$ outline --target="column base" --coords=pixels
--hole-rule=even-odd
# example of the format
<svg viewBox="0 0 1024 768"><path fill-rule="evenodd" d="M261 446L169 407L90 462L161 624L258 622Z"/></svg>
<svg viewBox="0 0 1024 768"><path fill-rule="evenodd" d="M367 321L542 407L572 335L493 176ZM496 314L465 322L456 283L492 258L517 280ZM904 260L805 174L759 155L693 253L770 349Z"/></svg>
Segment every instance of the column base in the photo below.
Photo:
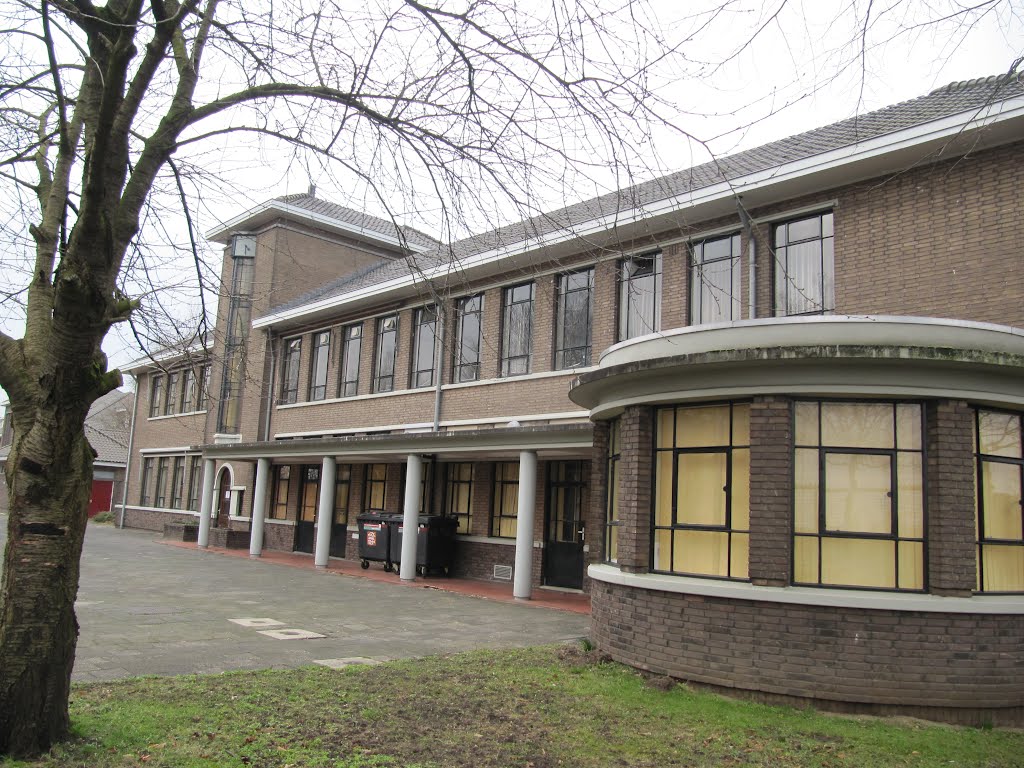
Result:
<svg viewBox="0 0 1024 768"><path fill-rule="evenodd" d="M251 553L249 555L250 560L251 559L259 559L261 558L261 554Z"/></svg>

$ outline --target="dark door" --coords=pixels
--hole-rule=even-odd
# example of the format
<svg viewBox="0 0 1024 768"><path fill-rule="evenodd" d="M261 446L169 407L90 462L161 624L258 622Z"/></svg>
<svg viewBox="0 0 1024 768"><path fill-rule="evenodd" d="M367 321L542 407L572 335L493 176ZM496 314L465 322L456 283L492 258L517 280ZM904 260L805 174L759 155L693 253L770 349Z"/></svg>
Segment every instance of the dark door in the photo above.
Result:
<svg viewBox="0 0 1024 768"><path fill-rule="evenodd" d="M299 514L296 527L295 550L300 552L313 553L315 545L315 525L319 493L320 466L304 466L302 470L299 503Z"/></svg>
<svg viewBox="0 0 1024 768"><path fill-rule="evenodd" d="M228 527L229 523L231 500L231 475L226 467L221 471L218 489L218 506L216 518L214 522L216 527Z"/></svg>
<svg viewBox="0 0 1024 768"><path fill-rule="evenodd" d="M549 462L549 483L546 519L546 541L544 561L544 580L546 585L578 589L582 587L585 533L583 520L584 462L575 461Z"/></svg>
<svg viewBox="0 0 1024 768"><path fill-rule="evenodd" d="M351 481L351 465L345 464L338 464L336 470L336 482L335 505L333 517L329 554L333 557L344 557L348 538L348 522Z"/></svg>

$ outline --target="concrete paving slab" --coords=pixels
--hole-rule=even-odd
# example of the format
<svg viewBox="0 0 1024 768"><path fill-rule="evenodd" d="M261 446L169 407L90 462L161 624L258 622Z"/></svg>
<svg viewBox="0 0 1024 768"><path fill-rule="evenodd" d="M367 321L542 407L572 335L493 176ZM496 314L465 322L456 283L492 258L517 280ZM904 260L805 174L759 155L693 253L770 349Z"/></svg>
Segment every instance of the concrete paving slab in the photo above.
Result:
<svg viewBox="0 0 1024 768"><path fill-rule="evenodd" d="M482 648L514 647L571 640L588 634L589 615L450 593L434 589L411 589L400 584L296 568L269 561L223 556L215 553L165 545L152 533L90 525L86 537L77 612L81 628L74 679L99 681L146 674L166 675L262 668L291 668L326 660L359 657L377 659L405 658ZM307 630L324 637L290 642L260 636L258 630L233 624L230 619L263 617L282 622L278 627ZM0 548L6 538L7 517L0 515Z"/></svg>

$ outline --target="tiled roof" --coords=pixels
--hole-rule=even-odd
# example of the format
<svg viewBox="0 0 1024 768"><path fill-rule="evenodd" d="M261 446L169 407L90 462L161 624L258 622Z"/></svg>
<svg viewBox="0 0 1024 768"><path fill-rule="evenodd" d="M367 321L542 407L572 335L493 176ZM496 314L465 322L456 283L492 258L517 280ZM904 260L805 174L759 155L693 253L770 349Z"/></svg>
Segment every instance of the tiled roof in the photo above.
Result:
<svg viewBox="0 0 1024 768"><path fill-rule="evenodd" d="M404 239L415 248L436 248L439 244L434 238L413 228L390 221L323 200L307 193L298 193L275 198L279 201L289 205L302 208L310 212L335 219L358 229L367 230L391 237Z"/></svg>
<svg viewBox="0 0 1024 768"><path fill-rule="evenodd" d="M468 256L562 230L568 230L592 220L625 212L756 172L762 171L971 110L982 110L988 105L1024 94L1024 81L1020 75L1002 75L952 83L923 96L790 137L598 197L508 226L465 239L404 260L388 261L328 283L271 310L276 313L408 275L411 270L424 270Z"/></svg>

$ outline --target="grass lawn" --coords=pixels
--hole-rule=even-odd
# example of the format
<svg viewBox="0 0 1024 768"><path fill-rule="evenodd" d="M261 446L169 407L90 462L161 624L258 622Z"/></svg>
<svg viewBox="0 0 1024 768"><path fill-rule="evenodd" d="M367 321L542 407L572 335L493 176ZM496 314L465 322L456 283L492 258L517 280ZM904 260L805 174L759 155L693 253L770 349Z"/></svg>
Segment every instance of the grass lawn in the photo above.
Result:
<svg viewBox="0 0 1024 768"><path fill-rule="evenodd" d="M548 767L785 766L1024 766L1024 733L948 727L911 722L833 716L735 701L680 686L653 686L628 668L598 661L577 648L545 648L477 652L337 671L324 668L168 678L143 678L108 684L76 685L70 710L77 739L35 762L2 762L4 767L63 768L234 766L351 768L469 766L476 768Z"/></svg>

